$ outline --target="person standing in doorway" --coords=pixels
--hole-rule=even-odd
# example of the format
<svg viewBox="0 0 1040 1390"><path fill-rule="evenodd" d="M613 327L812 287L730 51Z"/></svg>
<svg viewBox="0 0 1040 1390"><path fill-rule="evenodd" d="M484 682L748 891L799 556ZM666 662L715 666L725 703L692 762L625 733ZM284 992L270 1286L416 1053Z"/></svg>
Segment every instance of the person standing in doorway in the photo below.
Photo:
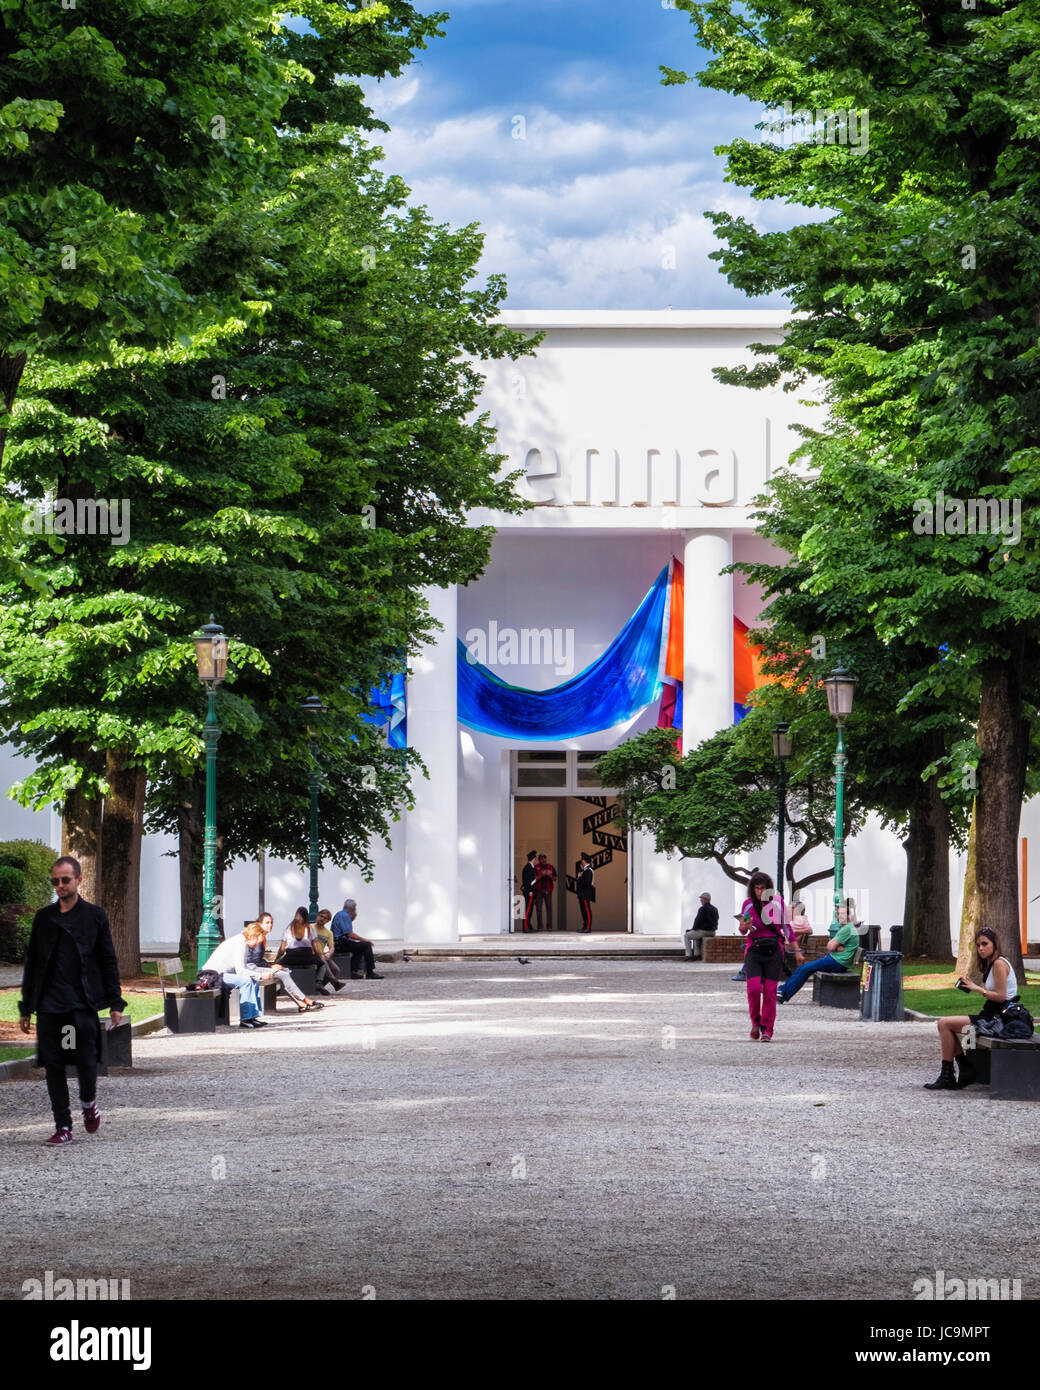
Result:
<svg viewBox="0 0 1040 1390"><path fill-rule="evenodd" d="M595 898L594 875L590 860L584 853L579 860L579 871L577 879L576 891L580 909L582 922L581 930L585 932L592 932L592 921L591 904Z"/></svg>
<svg viewBox="0 0 1040 1390"><path fill-rule="evenodd" d="M548 860L543 852L538 857L536 868L535 898L537 930L552 930L552 896L558 871Z"/></svg>
<svg viewBox="0 0 1040 1390"><path fill-rule="evenodd" d="M533 930L531 919L535 898L535 888L537 876L536 865L537 853L534 849L527 853L527 861L522 871L521 885L524 902L524 911L522 931L527 932Z"/></svg>
<svg viewBox="0 0 1040 1390"><path fill-rule="evenodd" d="M43 1065L56 1128L46 1144L57 1146L72 1141L72 1122L66 1068L70 1064L76 1067L85 1132L96 1133L101 1121L96 1092L102 1040L99 1011L108 1007L113 1028L119 1025L127 1005L121 994L118 964L106 911L80 897L82 870L76 858L60 857L51 868L51 882L58 900L36 912L27 949L19 1011L21 1031L30 1033L32 1013L37 1015L38 1061Z"/></svg>

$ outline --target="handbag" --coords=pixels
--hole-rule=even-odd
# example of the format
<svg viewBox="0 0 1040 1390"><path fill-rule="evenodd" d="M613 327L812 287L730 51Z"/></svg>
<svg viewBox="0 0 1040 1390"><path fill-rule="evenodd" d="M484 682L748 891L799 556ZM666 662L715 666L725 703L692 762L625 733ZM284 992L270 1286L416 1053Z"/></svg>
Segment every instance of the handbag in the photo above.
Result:
<svg viewBox="0 0 1040 1390"><path fill-rule="evenodd" d="M190 992L215 990L221 988L223 983L222 977L218 972L211 969L202 969L198 974L196 980L187 984L185 988Z"/></svg>

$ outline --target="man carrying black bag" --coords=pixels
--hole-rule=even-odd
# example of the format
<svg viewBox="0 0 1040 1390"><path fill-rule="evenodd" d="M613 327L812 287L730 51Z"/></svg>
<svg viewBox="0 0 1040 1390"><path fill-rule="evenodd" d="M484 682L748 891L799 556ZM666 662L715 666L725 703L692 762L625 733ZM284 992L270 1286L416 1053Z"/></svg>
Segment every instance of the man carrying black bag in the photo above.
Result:
<svg viewBox="0 0 1040 1390"><path fill-rule="evenodd" d="M39 910L34 917L27 951L19 1011L22 1032L31 1032L31 1015L36 1012L38 1064L43 1066L57 1130L45 1143L56 1146L72 1141L72 1125L66 1065L76 1065L85 1130L92 1134L98 1130L101 1118L95 1097L101 1050L100 1009L110 1008L112 1027L118 1027L127 1002L121 997L117 959L105 910L79 896L82 877L79 861L63 856L52 866L51 879L58 901Z"/></svg>

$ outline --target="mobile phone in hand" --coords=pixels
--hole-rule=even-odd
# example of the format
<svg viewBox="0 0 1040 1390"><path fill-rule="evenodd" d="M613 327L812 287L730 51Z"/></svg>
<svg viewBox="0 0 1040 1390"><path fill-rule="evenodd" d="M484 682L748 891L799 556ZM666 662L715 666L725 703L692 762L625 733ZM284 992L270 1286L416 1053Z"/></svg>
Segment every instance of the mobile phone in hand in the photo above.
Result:
<svg viewBox="0 0 1040 1390"><path fill-rule="evenodd" d="M967 993L972 992L969 986L965 984L963 978L958 978L956 985L957 989Z"/></svg>

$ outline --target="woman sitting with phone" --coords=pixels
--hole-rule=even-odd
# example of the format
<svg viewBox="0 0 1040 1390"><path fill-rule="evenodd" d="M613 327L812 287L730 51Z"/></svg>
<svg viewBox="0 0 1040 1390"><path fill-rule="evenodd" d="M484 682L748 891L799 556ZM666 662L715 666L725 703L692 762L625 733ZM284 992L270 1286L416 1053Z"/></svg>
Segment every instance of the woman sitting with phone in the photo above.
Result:
<svg viewBox="0 0 1040 1390"><path fill-rule="evenodd" d="M975 938L976 966L984 981L981 986L963 978L958 979L956 987L966 993L974 992L983 996L985 1002L980 1014L939 1018L937 1025L941 1044L941 1069L938 1078L923 1088L932 1090L961 1089L976 1080L973 1061L964 1054L959 1034L969 1025L1001 1016L1008 1004L1018 1001L1018 987L1016 975L1009 962L1001 955L998 936L992 928L981 928ZM954 1076L954 1059L958 1063L958 1077Z"/></svg>
<svg viewBox="0 0 1040 1390"><path fill-rule="evenodd" d="M784 949L795 941L783 899L773 891L773 882L767 874L756 871L749 879L749 895L742 907L739 929L742 934L751 935L743 966L746 972L748 1004L751 1023L750 1038L769 1042L773 1035L777 1005L777 985L781 972Z"/></svg>

